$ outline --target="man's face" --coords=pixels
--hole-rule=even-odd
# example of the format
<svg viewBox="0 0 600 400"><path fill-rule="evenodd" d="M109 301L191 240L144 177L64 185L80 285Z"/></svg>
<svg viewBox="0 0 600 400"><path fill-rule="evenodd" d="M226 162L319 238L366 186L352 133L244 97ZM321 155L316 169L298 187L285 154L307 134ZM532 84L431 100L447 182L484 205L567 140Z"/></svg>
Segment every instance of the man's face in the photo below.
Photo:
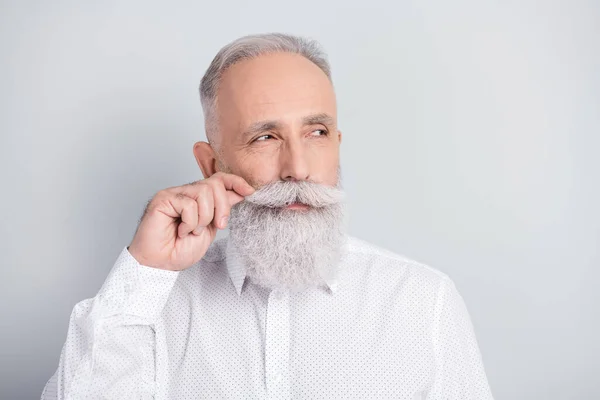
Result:
<svg viewBox="0 0 600 400"><path fill-rule="evenodd" d="M337 128L337 115L335 95L331 82L320 68L299 54L275 53L236 63L224 73L218 90L218 143L217 168L240 176L256 187L279 180L307 180L333 186L338 183L339 149L341 135Z"/></svg>
<svg viewBox="0 0 600 400"><path fill-rule="evenodd" d="M340 133L337 129L335 95L331 83L323 71L303 56L285 53L275 53L239 62L228 69L222 77L217 94L216 121L218 131L211 145L199 142L193 150L206 178L217 170L239 175L259 190L232 207L229 222L229 241L242 257L248 277L257 284L269 287L282 286L295 290L322 284L335 274L344 239L344 210L338 178Z"/></svg>

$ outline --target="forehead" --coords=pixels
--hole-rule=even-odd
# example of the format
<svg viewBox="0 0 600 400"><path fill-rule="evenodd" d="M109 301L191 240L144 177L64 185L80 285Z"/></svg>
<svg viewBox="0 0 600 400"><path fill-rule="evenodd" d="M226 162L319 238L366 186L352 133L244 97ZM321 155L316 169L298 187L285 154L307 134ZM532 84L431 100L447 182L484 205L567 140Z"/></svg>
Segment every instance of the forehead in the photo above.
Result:
<svg viewBox="0 0 600 400"><path fill-rule="evenodd" d="M218 93L218 105L221 124L238 129L258 120L266 119L289 120L296 120L310 114L325 113L336 116L336 102L333 86L323 71L316 65L304 57L296 54L275 53L240 62L229 68L223 75Z"/></svg>

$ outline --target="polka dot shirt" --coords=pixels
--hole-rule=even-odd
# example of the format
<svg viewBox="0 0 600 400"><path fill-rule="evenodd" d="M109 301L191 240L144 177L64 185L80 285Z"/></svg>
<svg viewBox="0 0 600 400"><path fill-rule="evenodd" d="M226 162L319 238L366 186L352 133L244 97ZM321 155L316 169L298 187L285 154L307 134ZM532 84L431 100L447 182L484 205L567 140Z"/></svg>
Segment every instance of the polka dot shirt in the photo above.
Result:
<svg viewBox="0 0 600 400"><path fill-rule="evenodd" d="M246 279L243 266L226 239L216 240L202 260L182 272L165 271L141 265L124 248L97 296L83 301L74 307L57 371L46 385L41 399L188 399L211 398L253 399L317 398L338 399L492 399L472 325L464 302L451 280L441 272L354 238L348 238L340 270L334 282L297 293L263 288Z"/></svg>

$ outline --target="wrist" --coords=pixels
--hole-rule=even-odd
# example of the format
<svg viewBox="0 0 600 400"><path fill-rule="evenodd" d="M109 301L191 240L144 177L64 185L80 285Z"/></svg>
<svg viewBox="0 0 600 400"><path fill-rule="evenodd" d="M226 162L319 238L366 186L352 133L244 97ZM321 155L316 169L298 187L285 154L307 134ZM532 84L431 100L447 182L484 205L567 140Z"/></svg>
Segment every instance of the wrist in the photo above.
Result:
<svg viewBox="0 0 600 400"><path fill-rule="evenodd" d="M145 260L133 245L129 245L128 247L127 245L127 249L130 254L138 263L139 264L145 266L150 266L152 265L148 265L147 260Z"/></svg>

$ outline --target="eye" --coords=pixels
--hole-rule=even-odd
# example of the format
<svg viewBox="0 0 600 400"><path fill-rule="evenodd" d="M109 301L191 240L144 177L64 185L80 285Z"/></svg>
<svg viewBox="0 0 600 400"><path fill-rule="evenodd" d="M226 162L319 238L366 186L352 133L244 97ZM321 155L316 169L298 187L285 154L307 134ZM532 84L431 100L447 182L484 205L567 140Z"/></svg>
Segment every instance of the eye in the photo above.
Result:
<svg viewBox="0 0 600 400"><path fill-rule="evenodd" d="M311 136L318 136L316 137L322 136L326 136L328 135L328 131L324 129L318 129L311 132Z"/></svg>
<svg viewBox="0 0 600 400"><path fill-rule="evenodd" d="M273 136L269 134L264 134L266 135L262 135L254 139L253 142L262 141L266 141L268 139L273 138Z"/></svg>

